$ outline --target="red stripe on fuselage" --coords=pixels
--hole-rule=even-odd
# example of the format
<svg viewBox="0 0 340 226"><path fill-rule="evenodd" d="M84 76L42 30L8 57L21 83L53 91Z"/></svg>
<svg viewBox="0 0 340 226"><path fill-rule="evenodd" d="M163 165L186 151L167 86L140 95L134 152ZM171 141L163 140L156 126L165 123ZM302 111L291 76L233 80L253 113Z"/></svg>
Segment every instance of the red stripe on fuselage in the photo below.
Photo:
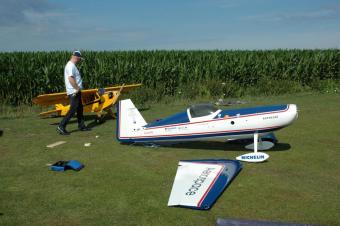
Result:
<svg viewBox="0 0 340 226"><path fill-rule="evenodd" d="M208 132L195 133L181 134L164 135L148 136L143 136L125 137L119 137L124 139L129 138L152 138L165 137L182 136L200 135L209 134L225 133L234 132L241 132L257 130L273 129L283 127L281 126L277 126L273 127L269 127L257 128L252 129L238 130L228 130L224 131Z"/></svg>

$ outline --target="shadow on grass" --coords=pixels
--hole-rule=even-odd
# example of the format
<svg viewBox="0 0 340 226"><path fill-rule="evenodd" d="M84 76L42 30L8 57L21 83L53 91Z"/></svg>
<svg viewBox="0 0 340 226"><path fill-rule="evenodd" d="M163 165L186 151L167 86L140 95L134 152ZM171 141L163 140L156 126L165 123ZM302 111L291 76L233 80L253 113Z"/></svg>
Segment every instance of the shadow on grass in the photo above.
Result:
<svg viewBox="0 0 340 226"><path fill-rule="evenodd" d="M105 113L98 121L98 119L97 115L93 114L89 115L84 115L84 119L88 124L86 125L90 128L93 128L104 123L108 120L116 119L117 117L117 113L114 113L115 117L116 118L111 118L113 117L109 114ZM77 119L75 119L76 116L69 121L69 124L72 124L77 123ZM147 107L145 108L140 108L138 109L140 112L149 110L150 108L151 107ZM55 118L59 118L61 122L61 120L64 118L60 116L53 116L55 117L50 117L44 118L42 119ZM54 122L49 124L55 126L59 125L59 122ZM69 131L71 132L78 131L76 130L72 130L74 131ZM88 121L91 121L89 124Z"/></svg>
<svg viewBox="0 0 340 226"><path fill-rule="evenodd" d="M104 123L108 120L114 119L111 116L106 114L99 120L97 120L97 116L95 115L85 115L84 118L85 122L89 128L93 128L100 125ZM78 122L76 118L72 118L69 122L68 124L71 124L78 123ZM55 126L59 125L59 122L54 122L49 124ZM60 118L60 122L61 121L63 117L57 117ZM70 132L72 132L71 130ZM92 122L89 122L90 121Z"/></svg>
<svg viewBox="0 0 340 226"><path fill-rule="evenodd" d="M175 148L196 149L219 150L222 151L243 151L248 150L244 148L245 144L230 143L226 142L208 141L195 141L197 142L193 142L178 144L174 144L169 147L171 147ZM286 151L290 149L291 148L290 144L284 143L278 143L271 149L266 151Z"/></svg>
<svg viewBox="0 0 340 226"><path fill-rule="evenodd" d="M152 146L152 144L132 144L138 146L153 147L157 148L158 147L163 147L179 149L190 149L205 150L226 151L245 151L249 149L245 149L245 144L241 143L231 143L227 142L211 141L192 141L194 142L178 143L166 143L156 144L156 146ZM286 151L290 150L291 146L290 144L284 143L277 143L272 149L268 150L266 150L266 152L277 151Z"/></svg>

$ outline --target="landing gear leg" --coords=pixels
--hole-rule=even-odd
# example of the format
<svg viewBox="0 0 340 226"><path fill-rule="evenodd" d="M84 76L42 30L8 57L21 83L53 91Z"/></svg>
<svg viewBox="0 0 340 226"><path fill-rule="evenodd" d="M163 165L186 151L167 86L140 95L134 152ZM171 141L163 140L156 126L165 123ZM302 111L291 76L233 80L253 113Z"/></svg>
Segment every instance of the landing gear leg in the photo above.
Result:
<svg viewBox="0 0 340 226"><path fill-rule="evenodd" d="M112 111L111 107L109 110L108 108L108 112L107 110L108 114L110 114L113 119L116 119L116 114Z"/></svg>
<svg viewBox="0 0 340 226"><path fill-rule="evenodd" d="M261 152L258 152L258 149L262 150L266 150L272 147L270 142L268 143L263 142L260 137L260 141L259 139L259 136L257 132L255 132L253 136L254 139L252 144L246 146L247 149L253 149L254 152L246 154L236 157L237 160L248 162L252 162L254 163L258 162L262 162L266 161L269 157L269 155L265 153Z"/></svg>
<svg viewBox="0 0 340 226"><path fill-rule="evenodd" d="M257 153L258 149L258 134L256 131L254 134L254 153Z"/></svg>
<svg viewBox="0 0 340 226"><path fill-rule="evenodd" d="M100 124L104 122L105 120L105 115L97 114L97 116L95 120L96 123Z"/></svg>

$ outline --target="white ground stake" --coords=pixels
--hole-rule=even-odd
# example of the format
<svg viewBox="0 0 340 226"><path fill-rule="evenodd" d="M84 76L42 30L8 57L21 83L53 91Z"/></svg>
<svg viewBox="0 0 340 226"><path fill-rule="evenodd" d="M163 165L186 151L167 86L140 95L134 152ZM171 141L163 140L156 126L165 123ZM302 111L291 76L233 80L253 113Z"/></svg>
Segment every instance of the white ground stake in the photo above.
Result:
<svg viewBox="0 0 340 226"><path fill-rule="evenodd" d="M250 145L247 145L246 148L251 147L253 147L254 152L246 154L236 157L237 160L241 161L257 163L258 162L262 162L266 161L269 157L269 155L265 153L261 152L258 152L258 148L260 148L260 150L265 150L270 149L267 147L271 147L270 148L274 146L275 145L269 142L264 143L263 141L257 142L259 141L258 137L258 133L254 133L254 143ZM261 149L264 148L266 149ZM272 144L272 146L270 145Z"/></svg>

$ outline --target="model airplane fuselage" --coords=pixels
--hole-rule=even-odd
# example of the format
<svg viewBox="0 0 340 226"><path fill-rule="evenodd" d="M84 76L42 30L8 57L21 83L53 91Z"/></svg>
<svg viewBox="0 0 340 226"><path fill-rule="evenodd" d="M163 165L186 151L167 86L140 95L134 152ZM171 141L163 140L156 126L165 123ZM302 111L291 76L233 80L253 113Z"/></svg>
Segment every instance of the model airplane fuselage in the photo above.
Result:
<svg viewBox="0 0 340 226"><path fill-rule="evenodd" d="M219 138L224 140L233 139L239 139L252 138L255 132L262 136L285 127L292 123L297 117L297 108L295 104L268 106L229 110L221 110L216 108L212 105L195 105L182 112L161 120L149 123L146 122L130 100L119 101L118 108L118 130L117 137L120 142L152 142L175 141L183 141L202 140Z"/></svg>
<svg viewBox="0 0 340 226"><path fill-rule="evenodd" d="M131 85L126 85L111 87L100 89L90 89L81 91L83 108L86 113L92 112L96 113L98 117L102 116L103 111L113 114L110 108L117 102L118 98L122 92L126 92L142 85L140 84L133 84ZM38 115L45 117L50 115L61 116L65 116L69 110L70 106L69 99L66 93L64 92L62 93L56 93L46 94L40 95L33 99L33 103L37 104L41 106L54 106L55 109L44 112L42 112Z"/></svg>
<svg viewBox="0 0 340 226"><path fill-rule="evenodd" d="M258 139L275 131L283 128L291 124L298 116L296 104L292 104L256 107L230 110L222 110L217 108L210 104L205 104L195 105L182 112L158 121L147 123L134 105L130 99L120 101L118 105L117 132L117 138L120 142L141 143L156 143L174 141L190 141L218 139L226 140L245 139L254 138L254 141L258 141ZM261 149L261 145L255 145L254 149L266 150L275 145L270 145ZM265 156L262 158L269 158Z"/></svg>

